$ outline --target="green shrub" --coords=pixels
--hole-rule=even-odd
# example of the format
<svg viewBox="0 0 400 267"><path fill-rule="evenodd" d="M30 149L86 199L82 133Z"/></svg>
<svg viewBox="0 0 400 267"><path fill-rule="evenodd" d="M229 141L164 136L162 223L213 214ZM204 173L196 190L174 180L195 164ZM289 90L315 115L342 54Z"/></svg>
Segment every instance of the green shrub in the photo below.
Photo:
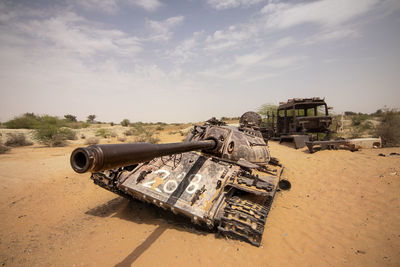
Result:
<svg viewBox="0 0 400 267"><path fill-rule="evenodd" d="M76 116L69 114L65 115L64 114L64 118L68 121L73 122L77 122L77 120Z"/></svg>
<svg viewBox="0 0 400 267"><path fill-rule="evenodd" d="M125 119L121 121L121 126L126 127L130 125L130 121L127 119Z"/></svg>
<svg viewBox="0 0 400 267"><path fill-rule="evenodd" d="M78 139L76 133L72 130L69 128L60 128L58 133L64 138L67 140L76 140Z"/></svg>
<svg viewBox="0 0 400 267"><path fill-rule="evenodd" d="M26 139L26 136L22 133L8 133L7 136L7 140L5 144L7 146L15 147L22 146L28 146L34 144Z"/></svg>
<svg viewBox="0 0 400 267"><path fill-rule="evenodd" d="M59 127L55 125L51 125L47 124L48 125L43 125L39 128L35 130L34 138L40 143L44 144L48 146L64 146L67 144L66 140L76 140L76 135L71 129L65 128L59 128Z"/></svg>
<svg viewBox="0 0 400 267"><path fill-rule="evenodd" d="M146 129L146 128L141 125L143 124L139 124L135 123L130 125L132 125L132 127L123 133L125 134L123 135L130 136L137 136L145 133Z"/></svg>
<svg viewBox="0 0 400 267"><path fill-rule="evenodd" d="M10 150L10 148L2 144L1 140L0 143L0 154L3 154Z"/></svg>
<svg viewBox="0 0 400 267"><path fill-rule="evenodd" d="M10 129L23 129L21 128L29 129L33 129L37 128L40 124L40 117L32 113L26 113L21 116L15 118L4 123L5 126Z"/></svg>
<svg viewBox="0 0 400 267"><path fill-rule="evenodd" d="M157 131L161 131L164 130L164 127L160 126L157 126L156 129Z"/></svg>
<svg viewBox="0 0 400 267"><path fill-rule="evenodd" d="M376 132L375 130L376 135L381 137L382 139L383 146L399 146L400 144L400 112L394 109L386 109L382 114L381 118L381 122L376 128Z"/></svg>
<svg viewBox="0 0 400 267"><path fill-rule="evenodd" d="M108 129L101 128L97 130L95 134L96 136L100 136L101 137L106 138L110 137L111 133Z"/></svg>
<svg viewBox="0 0 400 267"><path fill-rule="evenodd" d="M94 121L96 117L96 115L92 114L93 115L88 115L87 118L87 122L90 123L94 123Z"/></svg>
<svg viewBox="0 0 400 267"><path fill-rule="evenodd" d="M360 114L356 115L352 115L351 118L352 124L353 126L357 126L361 125L361 123L368 119L369 119L370 116L366 114Z"/></svg>

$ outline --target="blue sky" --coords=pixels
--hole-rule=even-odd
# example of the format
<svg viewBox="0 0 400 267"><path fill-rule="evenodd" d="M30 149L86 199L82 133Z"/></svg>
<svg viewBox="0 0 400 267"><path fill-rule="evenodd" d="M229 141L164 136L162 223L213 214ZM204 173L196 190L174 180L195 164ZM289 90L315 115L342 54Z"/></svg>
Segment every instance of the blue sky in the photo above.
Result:
<svg viewBox="0 0 400 267"><path fill-rule="evenodd" d="M317 1L237 0L170 1L154 0L106 0L0 1L0 122L26 112L55 115L74 114L84 120L88 114L96 114L99 120L118 122L125 118L135 121L193 122L207 119L212 116L239 116L246 111L255 110L264 103L278 103L294 97L324 96L337 114L344 111L372 112L385 106L399 109L400 91L400 0L321 0Z"/></svg>

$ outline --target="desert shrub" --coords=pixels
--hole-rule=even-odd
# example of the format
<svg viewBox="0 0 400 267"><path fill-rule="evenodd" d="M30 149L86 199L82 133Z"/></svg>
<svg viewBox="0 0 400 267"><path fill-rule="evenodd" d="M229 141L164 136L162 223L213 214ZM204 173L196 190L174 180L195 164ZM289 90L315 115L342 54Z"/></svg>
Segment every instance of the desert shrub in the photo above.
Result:
<svg viewBox="0 0 400 267"><path fill-rule="evenodd" d="M96 136L100 136L101 137L106 138L110 137L111 133L108 129L101 128L97 130L95 134Z"/></svg>
<svg viewBox="0 0 400 267"><path fill-rule="evenodd" d="M75 132L69 128L60 128L58 132L58 134L67 140L76 140L78 139Z"/></svg>
<svg viewBox="0 0 400 267"><path fill-rule="evenodd" d="M121 126L126 127L130 125L130 121L127 119L125 119L121 121Z"/></svg>
<svg viewBox="0 0 400 267"><path fill-rule="evenodd" d="M88 115L87 118L87 122L90 123L94 123L94 121L96 117L96 115L92 114L93 115Z"/></svg>
<svg viewBox="0 0 400 267"><path fill-rule="evenodd" d="M73 115L69 114L65 115L64 114L64 118L68 121L73 122L77 122L77 117Z"/></svg>
<svg viewBox="0 0 400 267"><path fill-rule="evenodd" d="M118 137L118 141L123 142L127 141L126 140L126 138L124 137Z"/></svg>
<svg viewBox="0 0 400 267"><path fill-rule="evenodd" d="M40 143L44 144L48 146L64 146L67 144L66 140L76 140L76 135L71 129L67 128L59 128L58 126L54 125L45 124L40 127L41 128L35 129L34 138Z"/></svg>
<svg viewBox="0 0 400 267"><path fill-rule="evenodd" d="M160 131L165 130L163 129L165 128L160 125L156 127L157 132L158 131Z"/></svg>
<svg viewBox="0 0 400 267"><path fill-rule="evenodd" d="M40 117L36 115L33 113L26 113L22 115L6 122L4 124L7 128L12 129L20 129L24 128L29 129L33 129L37 128L40 124Z"/></svg>
<svg viewBox="0 0 400 267"><path fill-rule="evenodd" d="M348 116L357 115L357 113L350 111L346 111L344 112L345 116Z"/></svg>
<svg viewBox="0 0 400 267"><path fill-rule="evenodd" d="M142 124L134 123L130 125L132 126L132 127L126 131L125 130L124 135L129 136L137 136L145 133L147 130Z"/></svg>
<svg viewBox="0 0 400 267"><path fill-rule="evenodd" d="M84 122L71 122L67 124L68 126L69 127L75 129L86 128L90 126L90 123Z"/></svg>
<svg viewBox="0 0 400 267"><path fill-rule="evenodd" d="M118 136L117 135L115 132L112 132L111 131L110 136L114 138Z"/></svg>
<svg viewBox="0 0 400 267"><path fill-rule="evenodd" d="M10 133L8 134L7 135L7 140L5 144L7 146L15 147L22 146L28 146L34 144L26 139L26 136L22 133Z"/></svg>
<svg viewBox="0 0 400 267"><path fill-rule="evenodd" d="M99 143L99 139L94 137L90 137L92 138L88 138L85 143L87 145L94 145Z"/></svg>
<svg viewBox="0 0 400 267"><path fill-rule="evenodd" d="M352 115L351 118L352 124L353 126L357 126L361 125L361 123L367 120L368 118L369 120L369 115L365 114L358 114L356 115Z"/></svg>
<svg viewBox="0 0 400 267"><path fill-rule="evenodd" d="M381 122L376 128L376 132L375 130L376 135L381 137L382 139L383 146L399 146L400 144L400 112L394 109L386 109L382 114L381 118Z"/></svg>
<svg viewBox="0 0 400 267"><path fill-rule="evenodd" d="M83 133L81 136L81 139L85 139L86 137Z"/></svg>
<svg viewBox="0 0 400 267"><path fill-rule="evenodd" d="M1 140L0 143L0 154L3 154L10 150L10 148L2 144Z"/></svg>
<svg viewBox="0 0 400 267"><path fill-rule="evenodd" d="M114 126L114 123L112 122L111 121L110 126Z"/></svg>
<svg viewBox="0 0 400 267"><path fill-rule="evenodd" d="M153 134L155 133L149 129L145 129L143 133L142 133L135 137L135 142L143 142L154 143L154 144L159 142L161 140Z"/></svg>

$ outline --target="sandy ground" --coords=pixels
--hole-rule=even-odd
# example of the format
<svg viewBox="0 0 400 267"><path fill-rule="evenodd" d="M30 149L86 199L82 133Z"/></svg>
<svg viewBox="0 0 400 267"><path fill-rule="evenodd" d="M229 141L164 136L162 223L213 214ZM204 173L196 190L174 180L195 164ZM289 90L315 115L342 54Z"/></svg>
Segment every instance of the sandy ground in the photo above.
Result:
<svg viewBox="0 0 400 267"><path fill-rule="evenodd" d="M271 142L270 147L272 155L279 158L288 169L286 174L292 183L292 190L277 193L263 236L262 246L258 248L244 242L219 238L215 234L196 229L186 220L149 205L124 199L94 185L87 174L80 175L73 172L69 165L69 156L76 144L61 148L46 148L38 146L15 148L9 153L0 156L0 264L6 266L136 266L400 266L400 156L378 157L378 153L400 152L399 148L367 150L352 153L344 150L334 151L321 151L311 155L304 149L296 150L287 145L281 145ZM162 140L170 142L182 139L180 135L161 134Z"/></svg>

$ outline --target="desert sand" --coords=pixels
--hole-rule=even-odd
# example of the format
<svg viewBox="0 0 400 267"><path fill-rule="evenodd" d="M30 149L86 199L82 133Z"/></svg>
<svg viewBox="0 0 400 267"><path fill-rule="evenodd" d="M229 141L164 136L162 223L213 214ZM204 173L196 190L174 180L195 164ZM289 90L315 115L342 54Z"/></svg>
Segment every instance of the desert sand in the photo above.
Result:
<svg viewBox="0 0 400 267"><path fill-rule="evenodd" d="M378 153L400 152L400 148L375 149L352 152L344 150L318 152L310 155L306 149L295 150L289 145L270 142L271 155L279 158L287 169L285 176L292 182L292 190L278 192L269 215L264 233L261 247L257 248L245 242L223 238L194 227L188 220L147 204L127 200L94 185L87 174L76 174L69 165L70 152L79 145L75 143L63 148L48 148L37 145L13 149L8 153L0 156L0 265L5 266L217 266L400 266L400 156L379 157ZM180 141L183 137L164 134L161 139L165 142Z"/></svg>

